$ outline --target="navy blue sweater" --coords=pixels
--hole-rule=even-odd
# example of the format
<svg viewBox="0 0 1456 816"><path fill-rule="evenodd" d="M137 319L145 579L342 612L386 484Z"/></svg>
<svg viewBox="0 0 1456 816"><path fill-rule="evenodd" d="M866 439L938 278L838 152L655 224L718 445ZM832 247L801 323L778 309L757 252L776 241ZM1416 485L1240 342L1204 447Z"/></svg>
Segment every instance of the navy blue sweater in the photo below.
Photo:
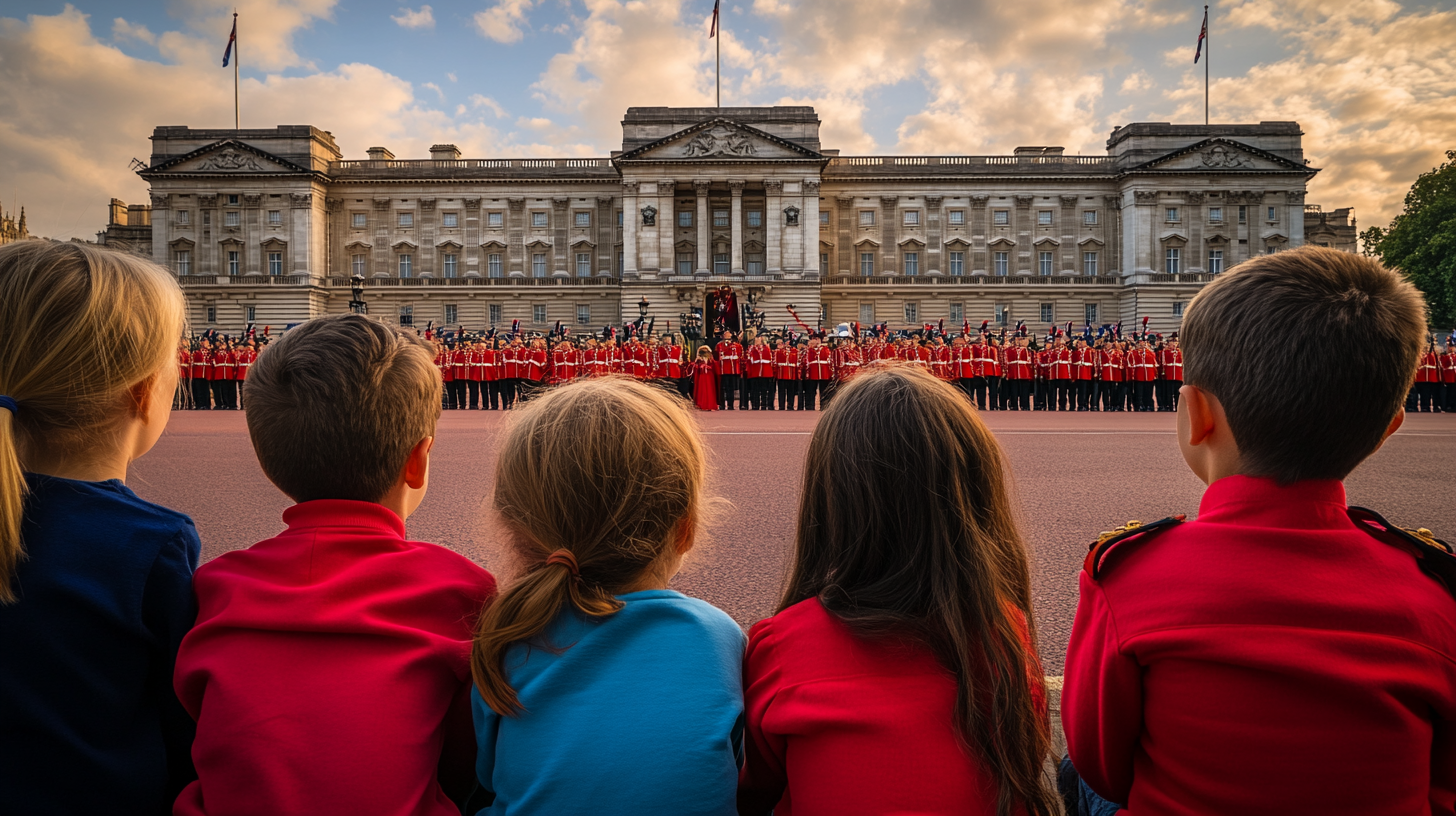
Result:
<svg viewBox="0 0 1456 816"><path fill-rule="evenodd" d="M32 814L102 813L113 814L170 813L172 800L191 775L190 748L193 726L171 689L177 647L197 614L191 584L200 553L199 538L189 517L142 500L120 481L84 482L30 474L21 532L27 556L19 565L14 585L21 600L0 607L0 812Z"/></svg>

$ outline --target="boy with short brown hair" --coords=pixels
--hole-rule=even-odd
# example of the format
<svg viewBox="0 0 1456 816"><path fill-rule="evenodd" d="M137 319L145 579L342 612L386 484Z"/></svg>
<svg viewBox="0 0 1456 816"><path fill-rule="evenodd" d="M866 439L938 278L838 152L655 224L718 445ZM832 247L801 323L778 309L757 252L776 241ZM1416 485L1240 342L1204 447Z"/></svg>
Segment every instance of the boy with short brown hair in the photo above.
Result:
<svg viewBox="0 0 1456 816"><path fill-rule="evenodd" d="M1423 301L1410 284L1370 259L1326 249L1306 248L1253 259L1215 280L1191 302L1182 326L1186 377L1178 412L1178 441L1190 469L1209 485L1196 521L1180 524L1174 519L1105 537L1090 551L1081 578L1081 596L1066 663L1063 715L1071 759L1087 788L1138 816L1155 813L1392 814L1451 812L1456 798L1456 578L1446 552L1346 503L1342 480L1398 429L1425 329Z"/></svg>
<svg viewBox="0 0 1456 816"><path fill-rule="evenodd" d="M180 649L174 681L179 696L199 727L193 751L199 777L176 802L176 814L283 813L402 813L453 816L473 785L474 738L469 704L471 627L496 584L489 573L452 551L405 538L404 521L424 498L442 385L431 348L418 338L359 315L318 318L292 330L258 357L245 384L250 435L263 472L297 504L284 511L285 532L242 551L226 553L197 570L198 621Z"/></svg>

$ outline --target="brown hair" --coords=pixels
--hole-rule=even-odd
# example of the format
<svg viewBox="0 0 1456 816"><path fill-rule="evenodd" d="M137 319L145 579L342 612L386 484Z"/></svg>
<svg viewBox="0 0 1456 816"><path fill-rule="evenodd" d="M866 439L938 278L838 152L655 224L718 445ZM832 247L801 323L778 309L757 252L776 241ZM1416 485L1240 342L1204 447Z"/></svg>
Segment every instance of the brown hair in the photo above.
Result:
<svg viewBox="0 0 1456 816"><path fill-rule="evenodd" d="M295 502L335 498L376 503L395 485L414 445L433 435L441 412L442 380L434 364L434 349L422 338L360 315L336 315L313 319L294 328L264 350L252 366L244 386L247 424L254 449L265 475Z"/></svg>
<svg viewBox="0 0 1456 816"><path fill-rule="evenodd" d="M1023 807L1033 813L1052 813L1052 795L1044 778L1043 764L1050 749L1050 723L1038 701L1046 692L1035 649L1028 555L1014 521L1006 463L998 443L960 392L917 367L889 363L866 371L842 387L823 414L808 447L793 564L780 610L816 597L827 611L863 636L906 636L924 643L957 681L953 725L969 755L983 760L999 784L997 812L1003 816Z"/></svg>
<svg viewBox="0 0 1456 816"><path fill-rule="evenodd" d="M17 412L0 409L0 604L18 600L12 585L18 562L24 557L21 523L26 485L18 456L21 447L36 440L75 456L84 456L86 447L111 431L118 416L118 402L129 388L175 365L175 344L185 327L183 295L174 278L164 269L140 257L85 245L35 240L0 246L0 371L0 393L18 402Z"/></svg>
<svg viewBox="0 0 1456 816"><path fill-rule="evenodd" d="M471 660L475 684L483 700L497 713L510 716L522 710L503 666L508 646L538 636L568 606L595 618L610 615L622 607L615 596L659 565L667 550L699 520L707 468L702 443L684 403L660 389L620 376L576 381L535 399L514 415L502 441L496 469L494 503L526 572L485 610L479 622Z"/></svg>
<svg viewBox="0 0 1456 816"><path fill-rule="evenodd" d="M1217 278L1192 300L1182 323L1185 382L1208 392L1220 401L1239 449L1245 473L1286 483L1307 479L1342 479L1377 448L1411 386L1426 331L1423 301L1418 291L1407 281L1371 258L1325 248L1306 247L1251 259Z"/></svg>

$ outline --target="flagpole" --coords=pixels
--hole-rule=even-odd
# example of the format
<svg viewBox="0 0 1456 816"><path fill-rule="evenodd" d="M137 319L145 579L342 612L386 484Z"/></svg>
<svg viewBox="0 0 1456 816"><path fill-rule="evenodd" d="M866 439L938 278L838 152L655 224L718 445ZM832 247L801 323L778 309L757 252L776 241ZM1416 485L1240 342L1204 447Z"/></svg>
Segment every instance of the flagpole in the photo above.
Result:
<svg viewBox="0 0 1456 816"><path fill-rule="evenodd" d="M233 45L233 60L235 71L235 130L240 130L239 78L239 71L240 51L239 44L235 39ZM238 14L234 11L234 32L236 32Z"/></svg>
<svg viewBox="0 0 1456 816"><path fill-rule="evenodd" d="M1205 125L1209 125L1209 63L1211 60L1211 39L1206 31L1207 23L1209 12L1209 6L1205 4L1205 35L1204 44L1210 52L1210 56L1205 58Z"/></svg>
<svg viewBox="0 0 1456 816"><path fill-rule="evenodd" d="M716 95L715 102L717 107L721 108L721 16L717 21L718 28L715 33L715 59Z"/></svg>

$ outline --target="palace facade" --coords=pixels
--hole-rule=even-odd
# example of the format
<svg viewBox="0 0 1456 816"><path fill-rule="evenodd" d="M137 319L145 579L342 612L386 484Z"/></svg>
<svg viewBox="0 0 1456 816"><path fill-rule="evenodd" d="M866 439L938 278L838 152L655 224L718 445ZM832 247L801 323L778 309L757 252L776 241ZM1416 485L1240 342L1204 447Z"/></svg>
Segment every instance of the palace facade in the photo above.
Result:
<svg viewBox="0 0 1456 816"><path fill-rule="evenodd" d="M677 330L710 291L726 285L765 312L768 327L794 324L786 306L810 323L855 322L916 329L925 323L1015 325L1134 323L1147 316L1156 332L1176 331L1184 306L1203 284L1244 259L1304 243L1306 182L1317 172L1303 157L1300 126L1293 122L1228 125L1128 124L1111 132L1106 155L1072 156L1057 147L1023 147L1006 156L845 156L820 144L820 121L812 107L630 108L624 120L622 149L602 158L465 159L453 145L435 145L428 159L399 160L384 147L369 148L366 159L344 159L331 133L307 125L236 131L156 127L150 164L138 174L151 185L149 215L112 203L115 238L174 270L189 299L194 328L236 332L249 323L279 327L322 314L348 311L357 285L370 314L408 326L522 327L545 332L559 321L582 333L637 318L641 302L659 329Z"/></svg>

